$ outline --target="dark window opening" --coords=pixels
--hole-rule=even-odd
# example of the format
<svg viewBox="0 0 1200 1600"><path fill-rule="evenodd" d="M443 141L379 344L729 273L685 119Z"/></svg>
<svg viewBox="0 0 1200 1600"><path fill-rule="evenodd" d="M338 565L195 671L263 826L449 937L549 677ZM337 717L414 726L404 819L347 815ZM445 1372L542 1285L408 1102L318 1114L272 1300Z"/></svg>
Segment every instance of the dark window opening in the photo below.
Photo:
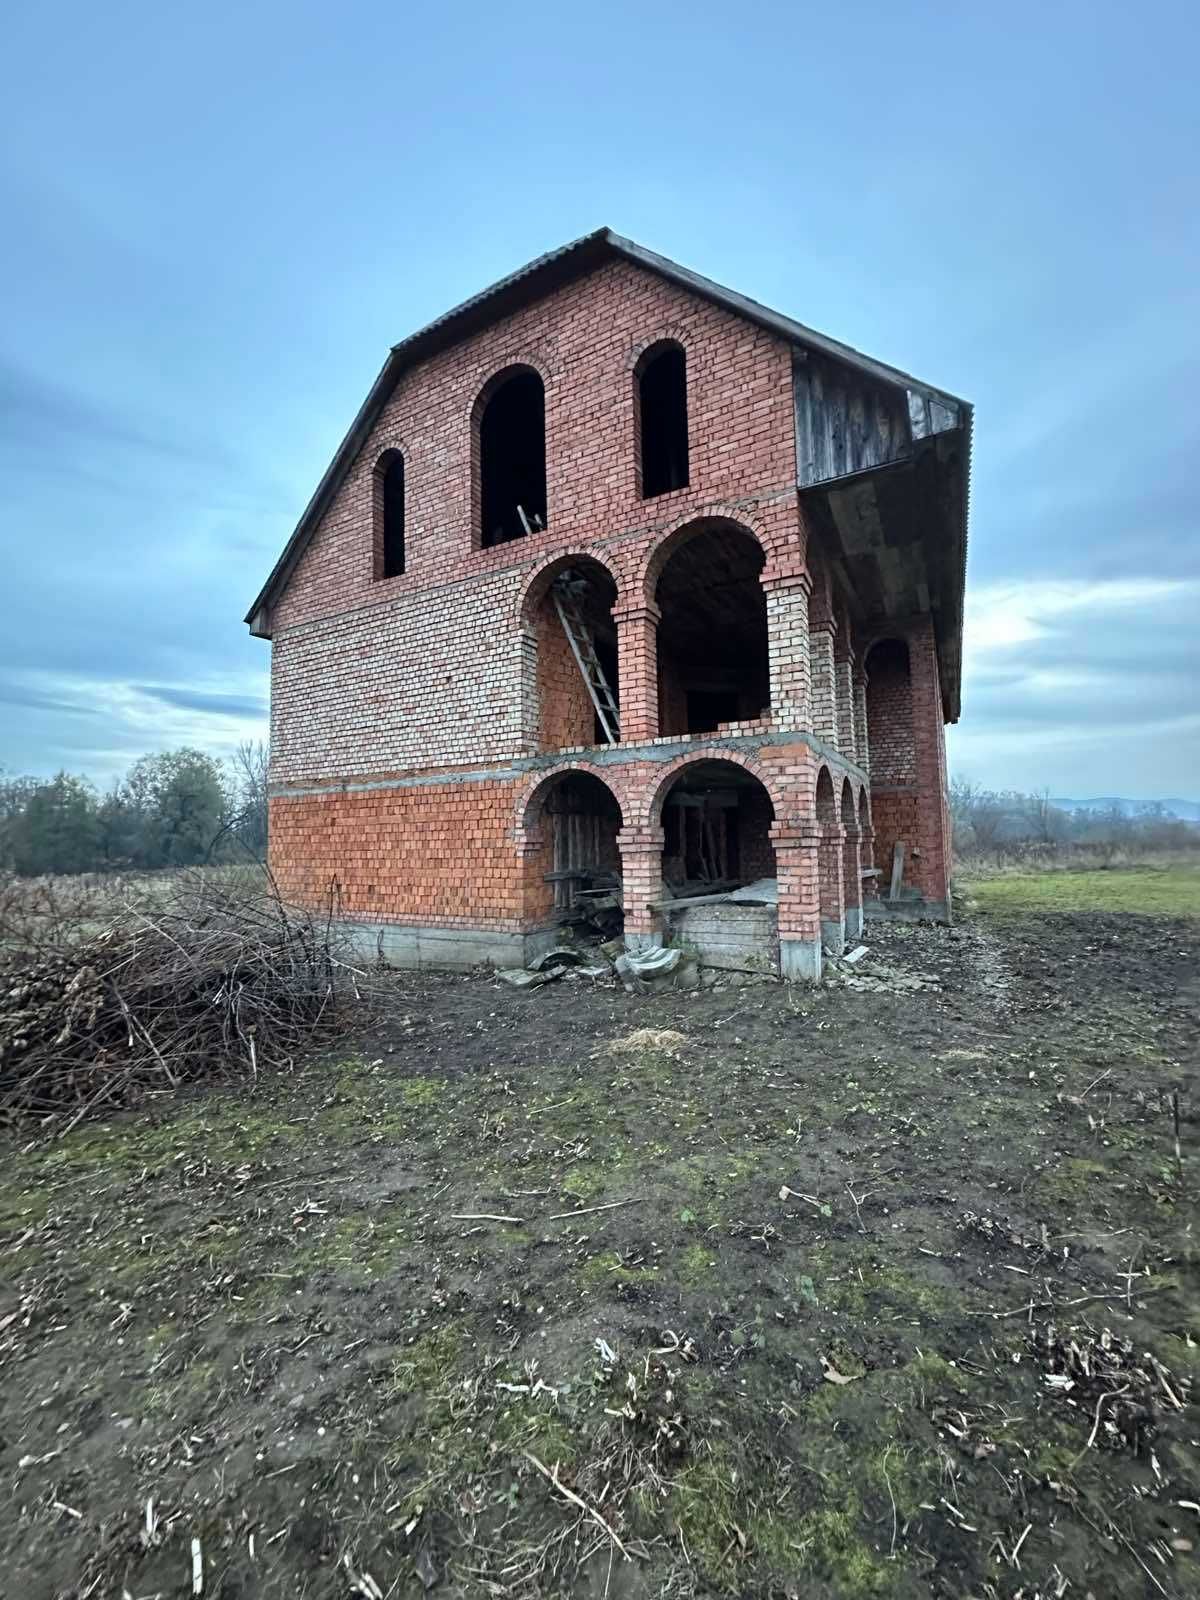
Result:
<svg viewBox="0 0 1200 1600"><path fill-rule="evenodd" d="M569 773L554 782L542 804L536 822L538 842L536 857L531 865L527 914L537 925L572 924L609 938L622 932L621 855L616 838L623 822L619 805L605 784L588 774Z"/></svg>
<svg viewBox="0 0 1200 1600"><path fill-rule="evenodd" d="M766 791L759 782L733 763L713 761L687 768L668 793L661 813L664 831L663 879L675 895L685 897L775 876L776 866L769 830L775 815Z"/></svg>
<svg viewBox="0 0 1200 1600"><path fill-rule="evenodd" d="M479 424L479 450L481 542L484 547L498 545L547 526L545 423L544 389L538 373L522 370L503 381L486 402Z"/></svg>
<svg viewBox="0 0 1200 1600"><path fill-rule="evenodd" d="M688 434L685 352L678 345L668 345L653 353L641 369L638 390L640 431L641 494L644 499L688 486L689 481Z"/></svg>
<svg viewBox="0 0 1200 1600"><path fill-rule="evenodd" d="M401 575L405 570L405 470L403 456L398 452L391 452L382 473L380 489L382 504L382 524L380 576L385 579Z"/></svg>
<svg viewBox="0 0 1200 1600"><path fill-rule="evenodd" d="M768 711L770 696L766 602L759 578L764 559L760 546L747 534L727 525L715 524L691 537L668 560L657 585L656 599L662 613L658 631L659 729L662 736L711 732L728 723L757 720Z"/></svg>

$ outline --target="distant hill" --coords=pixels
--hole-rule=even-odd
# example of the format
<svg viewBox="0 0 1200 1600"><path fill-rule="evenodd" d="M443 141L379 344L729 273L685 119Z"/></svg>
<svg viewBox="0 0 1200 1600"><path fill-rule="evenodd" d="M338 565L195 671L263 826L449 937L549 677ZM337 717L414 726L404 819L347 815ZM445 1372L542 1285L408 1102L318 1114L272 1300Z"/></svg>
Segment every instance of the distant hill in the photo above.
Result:
<svg viewBox="0 0 1200 1600"><path fill-rule="evenodd" d="M1200 822L1200 801L1192 801L1179 798L1164 798L1156 801L1132 800L1121 797L1109 796L1086 799L1052 798L1051 803L1058 808L1070 812L1081 810L1106 810L1118 806L1126 816L1137 816L1147 805L1159 804L1168 815L1191 822Z"/></svg>

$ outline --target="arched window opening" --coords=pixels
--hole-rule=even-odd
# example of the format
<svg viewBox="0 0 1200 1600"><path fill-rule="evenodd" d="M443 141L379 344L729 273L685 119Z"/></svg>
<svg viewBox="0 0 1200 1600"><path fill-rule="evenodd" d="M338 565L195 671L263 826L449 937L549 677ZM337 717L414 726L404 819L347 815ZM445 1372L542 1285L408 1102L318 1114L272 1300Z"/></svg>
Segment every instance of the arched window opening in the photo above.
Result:
<svg viewBox="0 0 1200 1600"><path fill-rule="evenodd" d="M701 761L682 769L661 805L664 836L662 871L665 898L661 907L670 936L696 950L703 967L741 971L778 971L778 895L775 854L769 831L775 815L770 796L760 781L734 762Z"/></svg>
<svg viewBox="0 0 1200 1600"><path fill-rule="evenodd" d="M478 421L480 536L482 547L494 546L547 527L545 420L544 388L539 374L523 367L502 379L486 401Z"/></svg>
<svg viewBox="0 0 1200 1600"><path fill-rule="evenodd" d="M870 750L871 812L874 835L874 866L879 870L880 893L892 898L893 881L899 898L912 880L915 822L916 759L909 652L904 641L889 638L873 645L865 661L868 745Z"/></svg>
<svg viewBox="0 0 1200 1600"><path fill-rule="evenodd" d="M403 455L397 450L389 450L380 459L375 470L374 496L375 506L375 542L374 568L376 578L385 579L401 575L405 570L405 465Z"/></svg>
<svg viewBox="0 0 1200 1600"><path fill-rule="evenodd" d="M769 708L770 694L766 602L759 578L764 559L761 548L750 535L728 524L712 524L688 539L668 559L656 586L656 601L661 611L658 637L659 726L662 736L713 732L725 724L758 720Z"/></svg>
<svg viewBox="0 0 1200 1600"><path fill-rule="evenodd" d="M653 347L641 360L637 376L640 484L642 498L651 498L689 485L689 472L686 357L682 347L673 342Z"/></svg>
<svg viewBox="0 0 1200 1600"><path fill-rule="evenodd" d="M537 841L537 850L528 858L527 919L537 926L574 926L612 938L622 931L621 866L617 835L622 823L621 809L614 795L604 783L589 773L567 772L556 778L534 797L525 821Z"/></svg>
<svg viewBox="0 0 1200 1600"><path fill-rule="evenodd" d="M609 572L599 563L580 558L555 574L534 613L533 622L537 645L538 748L543 751L617 743L620 737L617 632L612 613L617 588Z"/></svg>

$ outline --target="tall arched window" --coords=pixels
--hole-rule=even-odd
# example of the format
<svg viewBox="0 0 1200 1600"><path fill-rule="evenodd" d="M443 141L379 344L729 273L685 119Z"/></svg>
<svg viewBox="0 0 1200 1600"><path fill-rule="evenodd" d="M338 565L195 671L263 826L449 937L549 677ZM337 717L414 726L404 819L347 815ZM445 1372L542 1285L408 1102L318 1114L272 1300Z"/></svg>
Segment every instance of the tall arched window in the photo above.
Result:
<svg viewBox="0 0 1200 1600"><path fill-rule="evenodd" d="M637 370L640 486L642 498L650 498L689 485L686 355L681 345L673 342L665 342L654 346L643 355Z"/></svg>
<svg viewBox="0 0 1200 1600"><path fill-rule="evenodd" d="M405 461L399 450L386 451L375 467L375 574L377 578L386 579L401 575L405 570Z"/></svg>
<svg viewBox="0 0 1200 1600"><path fill-rule="evenodd" d="M544 385L537 371L522 366L500 376L485 392L477 419L479 534L482 547L494 546L544 528L547 524L545 417Z"/></svg>

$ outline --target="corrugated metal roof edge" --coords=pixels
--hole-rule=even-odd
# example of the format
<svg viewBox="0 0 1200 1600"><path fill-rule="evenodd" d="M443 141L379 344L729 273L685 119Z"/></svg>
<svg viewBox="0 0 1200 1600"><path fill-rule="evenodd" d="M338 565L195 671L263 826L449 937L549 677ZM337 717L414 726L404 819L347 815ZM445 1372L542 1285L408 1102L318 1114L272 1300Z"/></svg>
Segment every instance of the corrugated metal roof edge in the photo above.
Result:
<svg viewBox="0 0 1200 1600"><path fill-rule="evenodd" d="M290 577L320 519L349 470L403 370L523 304L608 258L624 257L792 342L815 349L882 380L911 387L971 412L970 403L812 329L645 248L604 227L538 257L452 309L392 347L381 370L245 619L254 632L266 632L262 613ZM970 427L968 420L968 477Z"/></svg>

